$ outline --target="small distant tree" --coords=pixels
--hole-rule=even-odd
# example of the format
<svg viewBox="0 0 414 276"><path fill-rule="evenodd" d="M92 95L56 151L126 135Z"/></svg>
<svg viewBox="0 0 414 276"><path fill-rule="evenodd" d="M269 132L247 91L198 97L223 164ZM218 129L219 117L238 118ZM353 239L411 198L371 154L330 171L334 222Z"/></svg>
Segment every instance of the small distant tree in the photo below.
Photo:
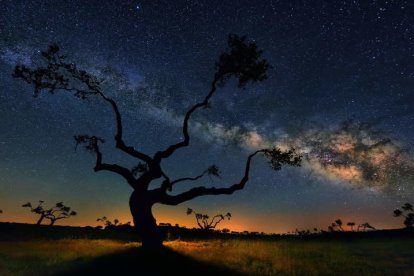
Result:
<svg viewBox="0 0 414 276"><path fill-rule="evenodd" d="M355 222L348 222L347 225L348 226L352 229L350 230L353 231L353 227L356 225Z"/></svg>
<svg viewBox="0 0 414 276"><path fill-rule="evenodd" d="M3 212L0 208L0 214L4 213Z"/></svg>
<svg viewBox="0 0 414 276"><path fill-rule="evenodd" d="M97 221L102 222L106 229L108 226L108 230L110 228L123 227L121 226L127 227L131 226L131 222L129 221L125 223L120 222L118 219L114 219L113 221L110 220L105 216L102 217L97 219Z"/></svg>
<svg viewBox="0 0 414 276"><path fill-rule="evenodd" d="M77 214L77 212L70 209L72 208L69 207L64 205L63 202L57 202L55 206L48 210L47 215L46 213L46 218L50 220L50 225L54 225L58 220L66 219L72 216L76 216Z"/></svg>
<svg viewBox="0 0 414 276"><path fill-rule="evenodd" d="M372 226L367 222L361 224L359 224L357 228L357 231L363 231L363 232L367 230L367 229L376 230L376 228Z"/></svg>
<svg viewBox="0 0 414 276"><path fill-rule="evenodd" d="M111 224L113 223L109 220L107 220L109 219L105 216L102 217L97 219L98 222L102 222L104 225L105 226L113 225Z"/></svg>
<svg viewBox="0 0 414 276"><path fill-rule="evenodd" d="M204 214L198 213L193 210L194 209L188 208L186 213L189 215L194 214L195 217L198 225L200 229L207 230L213 229L222 221L226 218L230 220L231 216L232 218L231 213L224 214L226 215L220 214L216 215L211 218L206 214Z"/></svg>
<svg viewBox="0 0 414 276"><path fill-rule="evenodd" d="M407 229L408 228L412 228L414 224L414 216L413 207L410 203L406 203L400 207L404 210L402 211L399 209L395 209L393 213L394 215L394 217L404 217L404 222L403 222Z"/></svg>
<svg viewBox="0 0 414 276"><path fill-rule="evenodd" d="M229 233L230 233L230 229L226 228L223 228L221 231L221 232L226 234Z"/></svg>
<svg viewBox="0 0 414 276"><path fill-rule="evenodd" d="M338 219L336 220L335 221L335 222L337 226L340 230L340 231L344 231L342 227L343 223L341 220L342 219Z"/></svg>
<svg viewBox="0 0 414 276"><path fill-rule="evenodd" d="M299 236L306 236L311 235L311 231L309 229L305 230L303 230L295 229L294 233Z"/></svg>
<svg viewBox="0 0 414 276"><path fill-rule="evenodd" d="M44 219L49 219L50 221L50 225L54 225L57 220L59 220L71 217L77 215L77 212L73 211L72 212L70 207L64 205L63 202L58 202L54 207L47 209L46 210L43 206L44 201L40 200L37 206L35 207L34 208L30 202L22 205L22 207L25 207L30 208L31 212L39 215L40 216L36 224L40 225Z"/></svg>
<svg viewBox="0 0 414 276"><path fill-rule="evenodd" d="M119 224L119 220L118 219L114 219L113 222L110 220L105 216L101 217L103 218L98 218L97 221L99 221L103 223L105 227L112 226L117 226Z"/></svg>
<svg viewBox="0 0 414 276"><path fill-rule="evenodd" d="M339 231L343 231L342 224L343 226L343 224L341 220L342 219L337 219L336 221L335 219L335 223L334 221L329 227L328 225L328 230L331 232Z"/></svg>
<svg viewBox="0 0 414 276"><path fill-rule="evenodd" d="M37 206L35 207L34 208L30 202L26 202L28 203L22 205L22 207L29 208L31 212L36 214L39 215L39 218L36 223L38 225L40 225L42 222L46 217L46 216L50 210L45 210L43 207L43 205L44 201L40 200Z"/></svg>

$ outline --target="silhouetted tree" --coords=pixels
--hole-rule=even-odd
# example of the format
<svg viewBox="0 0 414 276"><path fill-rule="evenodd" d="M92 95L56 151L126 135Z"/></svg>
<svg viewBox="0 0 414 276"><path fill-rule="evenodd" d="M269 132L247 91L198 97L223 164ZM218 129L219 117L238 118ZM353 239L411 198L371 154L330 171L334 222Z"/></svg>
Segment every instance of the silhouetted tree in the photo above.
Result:
<svg viewBox="0 0 414 276"><path fill-rule="evenodd" d="M353 227L356 225L355 222L348 222L347 224L350 228L351 226L351 231L353 231Z"/></svg>
<svg viewBox="0 0 414 276"><path fill-rule="evenodd" d="M343 224L341 220L340 219L336 219L338 220L334 220L336 221L330 224L332 225L328 226L328 230L331 232L339 231L343 231L342 224Z"/></svg>
<svg viewBox="0 0 414 276"><path fill-rule="evenodd" d="M104 216L102 217L97 219L98 222L102 222L104 225L105 226L112 225L112 222L109 220L108 220L106 216Z"/></svg>
<svg viewBox="0 0 414 276"><path fill-rule="evenodd" d="M221 232L226 234L229 233L230 233L230 229L226 228L223 228L221 231Z"/></svg>
<svg viewBox="0 0 414 276"><path fill-rule="evenodd" d="M131 226L131 222L123 223L121 223L118 219L114 219L113 222L110 220L105 216L102 217L97 219L97 221L104 223L105 229L114 229L118 227L127 227Z"/></svg>
<svg viewBox="0 0 414 276"><path fill-rule="evenodd" d="M403 213L401 210L397 209L396 209L393 211L394 217L398 217L402 215Z"/></svg>
<svg viewBox="0 0 414 276"><path fill-rule="evenodd" d="M248 83L264 81L267 77L266 73L270 66L266 60L261 58L262 52L255 43L249 42L245 36L229 35L227 48L220 56L215 65L215 69L209 90L204 99L193 105L186 113L183 120L182 132L183 138L178 142L167 147L151 156L129 145L124 141L121 115L117 103L112 99L105 95L102 86L102 80L85 71L80 69L73 62L67 62L65 56L60 55L58 45L52 45L42 54L46 62L46 66L31 69L23 65L16 65L13 76L21 79L34 86L34 96L38 96L43 90L52 94L58 91L72 93L76 98L84 99L94 96L99 98L110 106L115 116L116 127L115 140L116 148L139 160L138 165L131 169L118 165L104 162L101 146L105 141L101 138L96 136L83 134L74 136L77 145L83 144L86 150L96 155L95 172L108 171L118 174L123 177L133 190L129 202L131 212L134 220L134 224L141 236L144 247L158 248L162 246L162 239L151 211L153 204L177 205L200 196L230 194L244 188L249 178L251 162L256 155L261 154L270 159L269 163L274 170L280 170L283 164L299 166L301 161L301 156L296 153L294 149L283 151L277 148L256 150L248 156L243 174L240 181L226 188L206 187L202 186L193 188L178 194L170 194L175 184L185 181L194 181L201 178L204 174L199 177L185 177L175 180L170 179L162 167L162 162L173 155L177 150L189 146L190 141L189 128L190 119L194 112L202 108L209 107L211 99L216 92L218 85L223 85L232 77L236 78L240 89L244 89ZM153 190L149 189L151 183L159 178L163 179L162 184ZM210 170L210 174L218 173L218 171Z"/></svg>
<svg viewBox="0 0 414 276"><path fill-rule="evenodd" d="M64 205L63 202L57 202L55 206L48 210L47 215L46 213L46 218L50 220L50 225L54 225L58 220L66 219L72 216L76 216L77 214L77 212L70 209L72 208L69 207Z"/></svg>
<svg viewBox="0 0 414 276"><path fill-rule="evenodd" d="M357 228L357 231L363 230L361 231L366 231L366 229L369 229L376 230L376 228L372 226L367 222L361 224L359 224Z"/></svg>
<svg viewBox="0 0 414 276"><path fill-rule="evenodd" d="M119 222L118 219L115 219L114 222L111 221L105 216L102 217L97 219L97 221L99 221L103 223L105 227L106 226L110 226L115 225Z"/></svg>
<svg viewBox="0 0 414 276"><path fill-rule="evenodd" d="M311 231L309 229L305 230L303 230L295 229L294 233L299 236L307 236L311 235Z"/></svg>
<svg viewBox="0 0 414 276"><path fill-rule="evenodd" d="M40 215L40 216L36 223L38 225L40 225L47 215L51 210L51 209L44 210L43 205L44 201L40 200L37 206L35 207L34 208L30 202L27 203L22 205L22 207L26 207L30 208L31 212L36 214Z"/></svg>
<svg viewBox="0 0 414 276"><path fill-rule="evenodd" d="M231 219L231 213L228 212L228 213L224 215L222 214L218 214L214 216L210 219L208 215L195 212L192 208L188 208L186 212L188 216L189 215L194 214L195 217L198 225L201 229L206 230L215 229L215 228L220 222L226 218L229 220Z"/></svg>
<svg viewBox="0 0 414 276"><path fill-rule="evenodd" d="M404 222L403 222L407 229L408 228L412 228L414 224L414 216L413 207L410 203L406 203L400 207L404 210L402 211L399 209L394 210L393 213L395 217L398 217L403 216L404 218ZM412 212L409 212L410 211Z"/></svg>
<svg viewBox="0 0 414 276"><path fill-rule="evenodd" d="M49 219L50 221L50 225L54 225L54 223L58 220L64 219L78 214L74 211L70 211L71 207L66 206L61 202L55 203L57 204L53 207L48 209L44 209L43 205L44 201L40 200L38 205L34 208L30 202L27 203L22 205L22 207L26 207L30 208L31 212L40 215L40 216L36 224L41 224L44 219Z"/></svg>
<svg viewBox="0 0 414 276"><path fill-rule="evenodd" d="M344 224L342 223L341 219L337 219L336 221L335 219L335 223L340 230L343 231L342 225Z"/></svg>
<svg viewBox="0 0 414 276"><path fill-rule="evenodd" d="M0 214L4 213L2 212L4 211L0 209Z"/></svg>

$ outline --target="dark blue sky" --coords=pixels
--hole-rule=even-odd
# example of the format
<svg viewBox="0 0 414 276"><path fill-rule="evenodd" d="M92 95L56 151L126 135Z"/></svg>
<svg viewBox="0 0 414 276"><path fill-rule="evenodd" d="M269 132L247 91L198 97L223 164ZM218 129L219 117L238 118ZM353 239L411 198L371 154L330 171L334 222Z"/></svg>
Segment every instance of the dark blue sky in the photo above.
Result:
<svg viewBox="0 0 414 276"><path fill-rule="evenodd" d="M226 225L239 230L243 229L273 232L291 230L295 228L325 227L338 217L362 223L368 221L377 227L398 227L402 222L392 217L392 210L406 201L413 202L414 196L414 138L414 6L410 1L3 1L0 12L0 208L4 210L2 220L31 221L32 217L19 207L24 202L42 199L51 204L61 200L79 211L79 216L70 220L73 225L94 224L97 217L105 215L131 221L127 201L131 190L121 178L105 173L93 173L94 157L81 151L74 152L73 135L83 133L104 136L108 142L104 148L107 157L131 166L133 162L112 149L111 138L114 132L113 116L109 107L97 99L81 101L63 93L32 98L30 87L10 76L15 63L40 64L39 52L53 42L57 42L69 59L95 74L106 78L105 93L118 101L124 118L127 141L150 154L180 139L180 123L186 109L205 95L214 73L214 62L224 48L228 33L245 34L258 44L273 67L267 80L241 91L231 82L219 90L212 102L212 108L197 113L191 125L192 144L166 163L166 171L177 177L197 174L213 163L218 165L223 173L222 180L204 180L206 185L225 186L239 180L247 154L257 148L276 145L281 147L296 146L305 156L303 167L273 172L260 157L253 167L251 179L245 189L230 196L199 198L177 207L155 207L159 220L195 226L185 214L187 206L204 213L231 212L235 218ZM183 184L177 191L186 190L191 184Z"/></svg>

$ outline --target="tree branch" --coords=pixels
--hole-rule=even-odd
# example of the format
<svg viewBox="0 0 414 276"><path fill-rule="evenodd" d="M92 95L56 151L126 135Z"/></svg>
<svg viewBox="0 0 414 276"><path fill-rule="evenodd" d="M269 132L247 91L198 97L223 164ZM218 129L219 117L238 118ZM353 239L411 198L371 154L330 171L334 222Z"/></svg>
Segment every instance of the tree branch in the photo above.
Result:
<svg viewBox="0 0 414 276"><path fill-rule="evenodd" d="M213 217L209 225L209 229L210 228L214 229L217 225L217 224L223 220L224 220L224 216L222 215L217 215ZM214 224L213 226L213 223L215 219L215 218L219 218Z"/></svg>
<svg viewBox="0 0 414 276"><path fill-rule="evenodd" d="M91 95L97 95L110 104L114 113L115 113L117 130L115 135L116 147L132 156L140 159L148 163L152 163L152 158L145 154L134 149L133 147L127 146L123 140L122 118L117 105L115 101L104 95L100 87L101 81L94 76L83 70L78 69L75 64L65 62L65 57L58 54L60 48L56 45L50 45L47 51L42 53L43 57L47 60L47 68L39 67L35 69L30 69L22 65L17 65L13 74L14 77L21 78L28 83L34 85L34 96L37 96L43 89L53 94L58 90L64 90L74 92L74 96L84 99ZM80 87L70 87L71 80L75 80L86 86L87 90Z"/></svg>
<svg viewBox="0 0 414 276"><path fill-rule="evenodd" d="M231 33L228 37L228 47L220 56L215 65L216 72L212 81L209 92L202 102L197 103L188 110L184 118L182 131L184 140L178 143L169 146L166 150L157 152L154 156L154 160L158 163L164 158L168 158L172 154L178 149L189 145L190 138L188 132L188 125L191 115L198 109L202 107L208 107L209 101L216 90L217 83L224 84L229 78L234 77L238 79L238 87L243 89L247 83L261 81L267 78L266 72L271 67L268 63L266 59L261 59L262 50L258 49L256 43L248 42L246 36L238 36Z"/></svg>
<svg viewBox="0 0 414 276"><path fill-rule="evenodd" d="M171 181L167 175L163 172L161 170L162 175L165 179L163 182L161 186L161 190L166 191L172 191L172 188L174 184L185 181L195 181L201 178L207 174L208 175L212 175L218 177L220 177L220 173L219 168L215 165L211 165L204 171L199 175L195 177L186 177L177 179L173 181Z"/></svg>
<svg viewBox="0 0 414 276"><path fill-rule="evenodd" d="M194 213L197 223L201 229L205 229L204 228L201 224L199 220L201 218L200 214L198 214L194 212Z"/></svg>
<svg viewBox="0 0 414 276"><path fill-rule="evenodd" d="M163 194L160 198L159 203L170 205L177 205L184 202L195 198L200 196L209 195L214 195L231 194L236 191L243 189L249 178L250 167L252 158L259 153L262 153L266 151L265 149L261 149L249 155L246 163L244 175L239 183L234 184L227 188L214 188L216 187L208 188L202 186L190 189L189 191L177 195L171 196L173 195Z"/></svg>
<svg viewBox="0 0 414 276"><path fill-rule="evenodd" d="M154 156L154 160L159 163L163 158L167 158L172 154L178 149L189 145L190 137L188 131L188 124L192 114L198 109L202 107L207 107L209 99L211 98L216 90L216 85L219 79L219 77L215 77L211 83L211 86L210 91L203 101L196 104L189 109L186 114L184 118L182 131L184 139L184 140L178 143L169 146L166 150L162 151L158 151Z"/></svg>
<svg viewBox="0 0 414 276"><path fill-rule="evenodd" d="M207 174L219 176L218 173L218 168L214 165L213 165L204 171L199 175L195 177L188 177L180 178L170 182L170 183L171 188L174 184L181 182L188 181L195 181L201 178Z"/></svg>
<svg viewBox="0 0 414 276"><path fill-rule="evenodd" d="M195 177L190 177L180 178L175 180L171 182L171 185L173 185L180 182L187 181L195 181L199 179L205 175L206 171L201 174Z"/></svg>
<svg viewBox="0 0 414 276"><path fill-rule="evenodd" d="M74 137L77 145L83 143L81 144L86 144L85 149L91 152L96 154L96 163L94 169L95 173L96 172L104 170L113 172L118 174L124 177L130 185L134 188L135 180L131 171L119 165L115 164L109 164L101 162L103 158L99 146L99 142L103 143L105 140L95 136L79 135Z"/></svg>
<svg viewBox="0 0 414 276"><path fill-rule="evenodd" d="M106 101L110 103L114 112L116 116L117 128L117 132L115 136L116 146L118 148L134 157L135 157L144 161L149 164L152 163L152 158L145 154L141 152L136 150L132 147L126 145L122 138L123 134L122 121L120 113L115 101L107 97L101 92L99 92L99 95Z"/></svg>
<svg viewBox="0 0 414 276"><path fill-rule="evenodd" d="M300 166L302 156L296 153L294 147L286 151L283 151L278 148L274 148L270 149L261 149L256 151L248 156L246 163L244 175L239 183L233 184L232 186L225 188L217 188L215 187L207 188L203 186L190 189L189 191L176 195L169 195L164 191L160 189L162 192L158 191L159 197L157 202L168 205L177 205L184 202L195 198L200 196L209 195L214 195L231 194L238 190L243 189L249 178L250 167L252 158L259 153L263 153L269 160L269 164L273 170L280 170L283 165Z"/></svg>
<svg viewBox="0 0 414 276"><path fill-rule="evenodd" d="M112 164L102 163L102 153L101 153L98 148L97 152L96 166L95 164L94 171L96 172L104 170L110 171L118 174L124 177L133 188L134 188L134 179L130 171L127 169L123 167L116 164Z"/></svg>

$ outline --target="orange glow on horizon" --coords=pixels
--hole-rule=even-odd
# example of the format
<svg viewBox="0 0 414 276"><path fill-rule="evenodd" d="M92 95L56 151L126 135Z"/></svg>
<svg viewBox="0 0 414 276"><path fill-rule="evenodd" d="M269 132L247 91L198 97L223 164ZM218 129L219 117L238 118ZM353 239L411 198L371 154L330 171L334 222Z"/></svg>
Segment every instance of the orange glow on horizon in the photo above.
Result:
<svg viewBox="0 0 414 276"><path fill-rule="evenodd" d="M342 228L346 231L350 231L350 227L346 225L349 222L355 222L354 231L358 225L367 221L379 229L401 228L403 226L401 221L397 220L391 220L380 223L369 219L362 221L357 219L353 219L349 216L342 215L334 216L302 219L301 223L295 223L295 220L289 219L288 216L284 219L281 217L275 220L269 220L269 218L264 216L260 218L253 219L247 216L234 218L223 221L218 225L216 229L220 229L227 228L231 231L244 232L242 231L273 233L285 233L294 231L295 229L304 230L308 229L312 231L314 227L320 229L327 230L327 226L333 222L338 218L342 219L343 224ZM167 214L156 214L157 223L170 223L173 227L176 223L181 227L185 227L189 229L198 228L195 217L183 215L174 217ZM59 221L56 225L73 226L94 226L103 225L94 218L89 219L71 218ZM27 215L15 216L2 214L0 217L0 222L13 222L35 224L37 217L29 213ZM116 218L121 222L125 223L132 220L130 214L126 213L115 218L108 217L112 222ZM48 225L47 220L41 224ZM277 221L276 225L272 223Z"/></svg>

